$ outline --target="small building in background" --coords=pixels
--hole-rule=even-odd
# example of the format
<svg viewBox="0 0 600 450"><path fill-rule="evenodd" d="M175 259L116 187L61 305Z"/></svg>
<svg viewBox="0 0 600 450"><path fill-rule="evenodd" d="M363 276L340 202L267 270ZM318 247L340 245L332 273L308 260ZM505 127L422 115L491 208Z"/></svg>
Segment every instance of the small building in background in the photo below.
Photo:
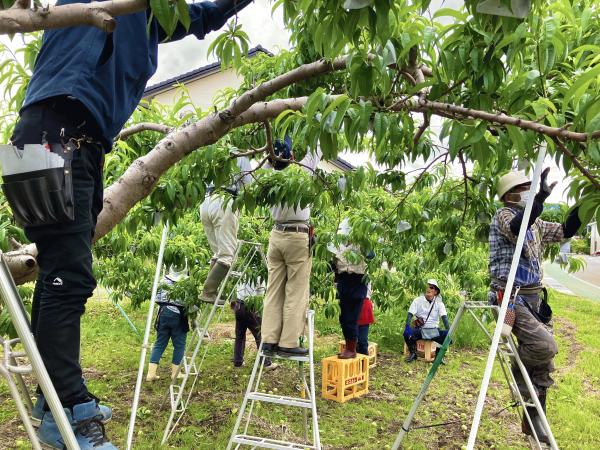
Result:
<svg viewBox="0 0 600 450"><path fill-rule="evenodd" d="M231 67L222 71L220 62L215 62L148 87L145 90L143 98L149 101L153 100L166 105L174 104L180 96L180 87L184 86L187 90L190 98L195 107L204 110L212 109L214 97L223 89L230 88L237 89L241 84L243 80ZM332 161L321 161L319 168L327 172L345 172L353 170L355 166L339 157ZM260 54L273 55L270 51L259 45L248 51L248 57L252 58Z"/></svg>

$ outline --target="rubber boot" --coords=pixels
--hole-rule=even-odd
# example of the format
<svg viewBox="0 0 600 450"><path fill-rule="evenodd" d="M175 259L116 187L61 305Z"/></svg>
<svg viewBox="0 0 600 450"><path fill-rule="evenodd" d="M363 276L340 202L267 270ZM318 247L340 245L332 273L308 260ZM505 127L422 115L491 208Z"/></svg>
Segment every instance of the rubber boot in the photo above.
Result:
<svg viewBox="0 0 600 450"><path fill-rule="evenodd" d="M417 360L417 354L416 343L412 342L407 342L407 346L409 350L409 355L405 358L405 362L409 363L414 361Z"/></svg>
<svg viewBox="0 0 600 450"><path fill-rule="evenodd" d="M549 438L545 430L541 419L535 407L527 407L527 411L531 420L536 434L540 442L541 443L550 444ZM524 413L522 421L522 432L527 435L533 436L533 432L531 429L529 422ZM539 390L538 398L543 410L546 415L546 391Z"/></svg>
<svg viewBox="0 0 600 450"><path fill-rule="evenodd" d="M356 350L357 340L352 340L346 339L345 341L346 343L344 351L338 354L338 358L341 359L351 359L356 357Z"/></svg>
<svg viewBox="0 0 600 450"><path fill-rule="evenodd" d="M217 261L210 270L208 274L204 284L203 289L201 296L201 300L204 302L214 304L217 296L219 287L222 281L226 276L229 270L230 266Z"/></svg>
<svg viewBox="0 0 600 450"><path fill-rule="evenodd" d="M174 380L177 378L178 379L182 379L184 378L184 374L179 370L180 366L181 365L178 365L172 364L171 371L171 379Z"/></svg>
<svg viewBox="0 0 600 450"><path fill-rule="evenodd" d="M148 371L146 379L147 382L153 382L161 378L156 374L158 366L158 364L153 363L149 363L148 367Z"/></svg>

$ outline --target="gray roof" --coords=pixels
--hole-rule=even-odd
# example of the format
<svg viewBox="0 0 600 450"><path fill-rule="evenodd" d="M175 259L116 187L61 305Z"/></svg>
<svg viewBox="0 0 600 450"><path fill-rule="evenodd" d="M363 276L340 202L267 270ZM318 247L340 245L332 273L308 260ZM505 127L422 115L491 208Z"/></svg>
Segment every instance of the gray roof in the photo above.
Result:
<svg viewBox="0 0 600 450"><path fill-rule="evenodd" d="M170 88L178 84L182 84L216 73L220 71L220 62L218 61L199 68L182 74L145 88L144 97L152 96ZM264 53L270 56L274 55L259 44L248 51L248 57L253 57L260 53Z"/></svg>
<svg viewBox="0 0 600 450"><path fill-rule="evenodd" d="M199 68L182 74L176 77L171 78L151 86L146 87L144 93L144 97L153 96L178 84L183 84L221 71L220 62L217 62L206 65ZM329 162L344 172L356 169L353 165L339 157ZM273 57L273 53L263 47L259 44L248 51L248 57L253 57L260 53L264 53Z"/></svg>

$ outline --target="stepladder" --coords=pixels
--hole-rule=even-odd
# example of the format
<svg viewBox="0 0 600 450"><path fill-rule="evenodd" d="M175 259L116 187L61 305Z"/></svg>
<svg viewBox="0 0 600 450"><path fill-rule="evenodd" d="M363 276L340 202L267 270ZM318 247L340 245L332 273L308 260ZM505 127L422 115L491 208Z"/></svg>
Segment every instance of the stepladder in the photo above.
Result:
<svg viewBox="0 0 600 450"><path fill-rule="evenodd" d="M261 390L261 384L265 358L267 357L262 350L262 344L257 354L249 381L227 449L228 450L244 448L291 449L321 449L320 436L316 403L314 369L314 311L310 310L307 313L307 330L308 356L283 358L277 359L297 366L298 372L298 396L281 395L270 390ZM291 408L301 411L303 424L302 425L304 437L299 439L295 436L288 438L278 438L253 434L253 426L252 419L258 404L281 405L287 418L292 417ZM308 381L305 373L308 372ZM243 431L239 431L243 425Z"/></svg>
<svg viewBox="0 0 600 450"><path fill-rule="evenodd" d="M517 345L514 338L510 336L501 339L496 358L511 395L514 405L519 408L519 418L527 422L532 433L529 439L532 448L541 449L551 448L558 450L544 412L537 398L537 394L526 368L519 356ZM490 316L495 317L500 306L474 301L465 301L460 307L450 329L447 337L439 350L432 366L404 422L392 448L394 450L400 447L406 435L411 429L411 425L417 410L428 390L430 384L433 379L463 316L468 313L491 341L492 337L480 315L483 311L491 312ZM543 432L549 437L551 444L547 445L542 442L536 432L536 428L533 423L534 418L530 413L534 408L540 421ZM517 381L516 376L521 376L521 388ZM523 384L527 387L524 391Z"/></svg>
<svg viewBox="0 0 600 450"><path fill-rule="evenodd" d="M62 438L68 450L75 450L79 449L73 430L66 415L46 369L32 333L29 318L3 255L0 252L0 297L8 313L18 338L6 339L0 336L0 344L2 353L0 363L0 374L7 382L10 394L14 401L19 415L33 448L37 450L42 448L37 436L31 415L33 406L30 391L25 381L31 375L35 378L58 426Z"/></svg>
<svg viewBox="0 0 600 450"><path fill-rule="evenodd" d="M220 321L225 307L236 299L238 290L242 283L252 280L252 275L258 273L260 266L266 267L266 260L262 248L262 244L258 243L240 240L236 249L232 263L228 272L219 287L216 300L213 304L201 303L193 322L192 331L185 355L180 366L179 374L171 382L168 393L170 408L170 415L163 434L162 442L163 446L167 441L184 416L191 400L196 385L201 373L201 369L209 349L207 344L211 339L210 331L212 326Z"/></svg>

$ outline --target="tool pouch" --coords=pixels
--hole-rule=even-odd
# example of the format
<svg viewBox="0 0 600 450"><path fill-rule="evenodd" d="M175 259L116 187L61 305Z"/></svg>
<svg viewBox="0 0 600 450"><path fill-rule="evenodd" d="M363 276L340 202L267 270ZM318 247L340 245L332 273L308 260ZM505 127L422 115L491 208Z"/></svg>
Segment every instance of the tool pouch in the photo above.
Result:
<svg viewBox="0 0 600 450"><path fill-rule="evenodd" d="M20 151L11 146L4 146L2 159L3 163L3 178L2 189L17 222L24 226L36 226L57 224L74 220L74 205L72 172L71 164L75 147L70 143L64 145L60 144L44 145L44 151L58 155L65 163L56 168L56 157L46 159L55 162L46 164L42 163L36 166L36 170L28 171L17 168L7 175L6 165L12 162L15 167L19 165Z"/></svg>

